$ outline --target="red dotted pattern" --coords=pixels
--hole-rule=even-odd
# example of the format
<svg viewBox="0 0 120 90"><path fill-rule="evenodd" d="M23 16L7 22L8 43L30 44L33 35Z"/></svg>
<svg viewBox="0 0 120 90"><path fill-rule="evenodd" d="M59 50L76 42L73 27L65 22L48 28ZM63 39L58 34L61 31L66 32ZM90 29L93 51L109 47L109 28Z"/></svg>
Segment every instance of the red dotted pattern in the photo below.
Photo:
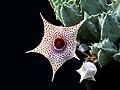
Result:
<svg viewBox="0 0 120 90"><path fill-rule="evenodd" d="M53 79L55 74L55 73L64 63L66 61L73 57L74 57L76 45L77 44L76 42L76 38L78 30L82 23L80 23L74 26L68 27L57 26L53 25L48 22L41 16L43 20L44 24L44 36L41 42L35 49L31 50L31 52L41 53L42 54L46 57L47 57L50 62L52 66L53 72ZM64 49L60 49L63 47L65 46L63 45L66 45ZM55 47L57 48L54 48Z"/></svg>

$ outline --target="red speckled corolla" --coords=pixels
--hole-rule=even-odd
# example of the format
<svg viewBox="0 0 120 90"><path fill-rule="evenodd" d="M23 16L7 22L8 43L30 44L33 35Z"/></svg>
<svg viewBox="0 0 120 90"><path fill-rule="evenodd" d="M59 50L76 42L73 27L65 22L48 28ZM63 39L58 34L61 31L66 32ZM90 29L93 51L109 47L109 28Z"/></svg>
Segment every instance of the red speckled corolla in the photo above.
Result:
<svg viewBox="0 0 120 90"><path fill-rule="evenodd" d="M78 31L81 25L83 24L84 20L82 21L80 21L80 23L76 25L68 27L58 26L56 26L52 24L45 20L43 16L40 14L42 18L44 25L44 35L40 44L34 49L26 52L26 53L33 52L43 54L49 61L52 66L53 73L52 80L53 82L54 76L56 72L65 62L66 61L74 57L77 58L77 57L75 53L76 46L77 42L76 39Z"/></svg>

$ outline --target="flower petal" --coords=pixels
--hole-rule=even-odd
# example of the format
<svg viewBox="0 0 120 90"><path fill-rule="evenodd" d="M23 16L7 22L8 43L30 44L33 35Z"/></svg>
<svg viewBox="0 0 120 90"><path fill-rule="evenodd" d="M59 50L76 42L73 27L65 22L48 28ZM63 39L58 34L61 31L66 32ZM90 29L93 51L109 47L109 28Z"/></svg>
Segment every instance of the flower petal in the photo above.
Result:
<svg viewBox="0 0 120 90"><path fill-rule="evenodd" d="M76 70L81 76L80 82L82 82L82 80L87 79L87 80L91 80L95 81L94 75L96 74L97 70L96 66L92 63L90 62L84 62L80 69Z"/></svg>
<svg viewBox="0 0 120 90"><path fill-rule="evenodd" d="M73 26L69 27L56 26L52 24L45 20L43 16L40 14L42 18L44 25L44 36L40 44L34 49L26 52L26 53L33 52L42 54L49 60L51 65L52 65L53 73L52 82L54 78L54 76L56 72L64 63L66 61L74 57L77 57L75 53L75 51L77 43L76 38L78 31L80 27L84 21L84 20L78 24ZM64 41L64 45L63 42L60 41ZM60 46L62 43L62 47Z"/></svg>

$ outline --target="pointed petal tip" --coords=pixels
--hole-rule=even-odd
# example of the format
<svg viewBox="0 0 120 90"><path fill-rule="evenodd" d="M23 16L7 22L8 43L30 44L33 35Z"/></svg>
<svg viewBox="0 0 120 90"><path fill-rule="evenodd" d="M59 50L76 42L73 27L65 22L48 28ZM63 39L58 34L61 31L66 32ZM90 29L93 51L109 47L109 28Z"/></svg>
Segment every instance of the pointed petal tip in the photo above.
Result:
<svg viewBox="0 0 120 90"><path fill-rule="evenodd" d="M79 74L79 70L80 69L76 70Z"/></svg>
<svg viewBox="0 0 120 90"><path fill-rule="evenodd" d="M87 80L89 80L96 81L94 76L92 77L87 78Z"/></svg>
<svg viewBox="0 0 120 90"><path fill-rule="evenodd" d="M40 11L40 15L43 20L44 18L41 13Z"/></svg>
<svg viewBox="0 0 120 90"><path fill-rule="evenodd" d="M77 58L75 59L80 60L76 54L74 54L74 58Z"/></svg>
<svg viewBox="0 0 120 90"><path fill-rule="evenodd" d="M52 76L51 82L53 82L54 78Z"/></svg>
<svg viewBox="0 0 120 90"><path fill-rule="evenodd" d="M82 76L79 82L81 83L82 82L84 78Z"/></svg>
<svg viewBox="0 0 120 90"><path fill-rule="evenodd" d="M36 52L33 50L31 50L29 51L24 52L27 53Z"/></svg>
<svg viewBox="0 0 120 90"><path fill-rule="evenodd" d="M79 82L81 83L82 82L81 78Z"/></svg>
<svg viewBox="0 0 120 90"><path fill-rule="evenodd" d="M44 23L44 21L46 21L42 14L41 13L40 11L40 15Z"/></svg>
<svg viewBox="0 0 120 90"><path fill-rule="evenodd" d="M53 82L55 75L55 73L53 71L53 75L51 81L52 82Z"/></svg>
<svg viewBox="0 0 120 90"><path fill-rule="evenodd" d="M30 51L26 51L28 52L24 52L26 53L30 53Z"/></svg>
<svg viewBox="0 0 120 90"><path fill-rule="evenodd" d="M45 28L46 25L49 26L47 25L52 26L50 25L54 26L56 26L50 23L50 22L45 19L41 13L40 11L40 15L42 19L44 26Z"/></svg>

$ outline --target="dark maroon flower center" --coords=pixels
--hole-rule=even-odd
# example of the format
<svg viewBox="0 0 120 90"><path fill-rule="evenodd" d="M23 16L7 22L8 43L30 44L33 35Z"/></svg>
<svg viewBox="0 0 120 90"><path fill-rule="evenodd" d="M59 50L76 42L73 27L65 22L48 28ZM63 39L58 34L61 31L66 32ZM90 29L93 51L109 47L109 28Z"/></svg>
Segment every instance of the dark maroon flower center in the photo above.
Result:
<svg viewBox="0 0 120 90"><path fill-rule="evenodd" d="M65 42L62 38L58 38L54 40L54 45L57 49L61 49L65 46Z"/></svg>

